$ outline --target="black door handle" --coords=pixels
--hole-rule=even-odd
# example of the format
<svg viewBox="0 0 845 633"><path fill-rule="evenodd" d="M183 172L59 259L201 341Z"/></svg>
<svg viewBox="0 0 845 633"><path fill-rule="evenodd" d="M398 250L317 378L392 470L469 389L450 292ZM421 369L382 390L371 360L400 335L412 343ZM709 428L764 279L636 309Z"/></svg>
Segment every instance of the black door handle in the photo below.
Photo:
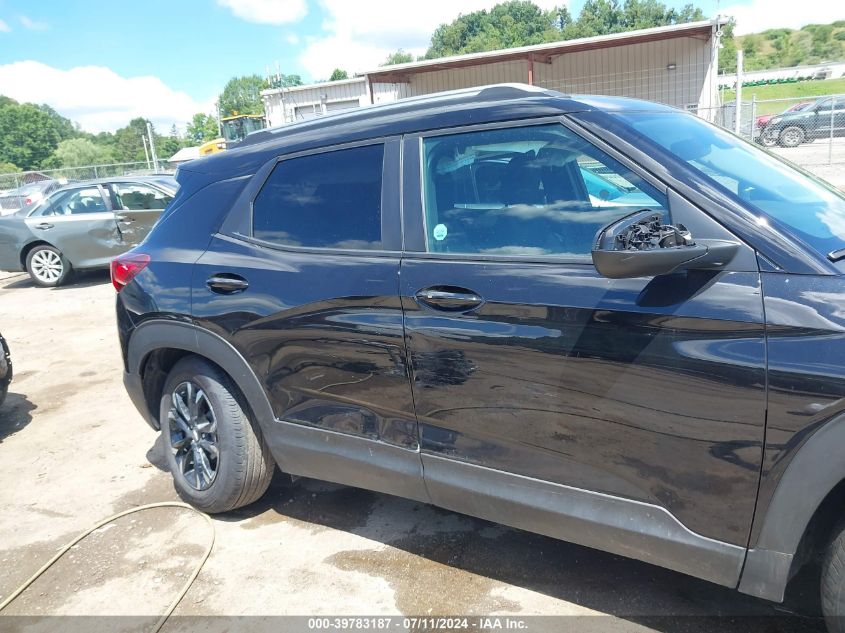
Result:
<svg viewBox="0 0 845 633"><path fill-rule="evenodd" d="M231 294L243 291L247 289L249 285L246 279L238 275L227 273L220 273L209 278L206 283L209 289L213 292L220 294Z"/></svg>
<svg viewBox="0 0 845 633"><path fill-rule="evenodd" d="M418 302L433 309L452 312L466 312L480 307L484 302L481 296L471 290L450 286L434 286L420 290L414 295Z"/></svg>
<svg viewBox="0 0 845 633"><path fill-rule="evenodd" d="M54 225L50 223L44 222L41 223L35 226L35 228L45 230L49 229L54 227Z"/></svg>

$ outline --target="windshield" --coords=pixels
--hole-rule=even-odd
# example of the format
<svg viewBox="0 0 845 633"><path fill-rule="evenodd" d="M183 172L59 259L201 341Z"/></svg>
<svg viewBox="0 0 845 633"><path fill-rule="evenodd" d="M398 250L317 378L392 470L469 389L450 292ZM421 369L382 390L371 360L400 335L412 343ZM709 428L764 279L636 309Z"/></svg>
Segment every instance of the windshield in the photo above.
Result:
<svg viewBox="0 0 845 633"><path fill-rule="evenodd" d="M766 216L785 226L792 233L824 255L845 247L845 196L808 175L796 169L765 151L691 114L658 112L623 112L616 115L645 137L661 146Z"/></svg>

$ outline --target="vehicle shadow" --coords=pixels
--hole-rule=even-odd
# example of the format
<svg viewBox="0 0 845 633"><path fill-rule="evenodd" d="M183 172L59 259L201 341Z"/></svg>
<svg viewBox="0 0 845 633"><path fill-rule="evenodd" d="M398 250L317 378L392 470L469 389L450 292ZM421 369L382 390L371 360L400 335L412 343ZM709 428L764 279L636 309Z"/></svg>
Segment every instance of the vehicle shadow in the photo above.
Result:
<svg viewBox="0 0 845 633"><path fill-rule="evenodd" d="M0 444L8 437L18 432L28 425L32 420L32 411L38 407L28 400L26 396L13 392L9 392L4 402L0 407Z"/></svg>
<svg viewBox="0 0 845 633"><path fill-rule="evenodd" d="M54 291L61 291L69 289L73 289L86 288L99 285L106 283L110 283L110 271L107 269L93 269L95 270L75 271L69 279L64 285L50 289Z"/></svg>
<svg viewBox="0 0 845 633"><path fill-rule="evenodd" d="M631 628L623 621L661 631L752 631L781 632L825 630L817 598L818 577L809 572L792 581L785 605L777 605L743 595L735 591L662 568L392 496L306 479L287 486L285 477L276 477L267 494L254 505L214 518L243 523L244 530L290 519L319 528L342 530L390 547L334 553L326 561L342 569L383 576L396 592L396 604L405 615L435 614L484 614L520 608L520 604L494 597L494 590L503 584L538 593L622 620L586 618L602 630ZM546 623L553 628L572 625L580 630L585 623L553 621ZM482 591L473 597L473 587Z"/></svg>
<svg viewBox="0 0 845 633"><path fill-rule="evenodd" d="M0 286L7 289L36 288L42 289L46 291L62 291L68 289L73 289L86 288L110 282L110 273L108 270L96 269L94 270L78 271L73 273L65 284L61 286L53 288L39 288L26 273L22 273L11 278L13 280Z"/></svg>

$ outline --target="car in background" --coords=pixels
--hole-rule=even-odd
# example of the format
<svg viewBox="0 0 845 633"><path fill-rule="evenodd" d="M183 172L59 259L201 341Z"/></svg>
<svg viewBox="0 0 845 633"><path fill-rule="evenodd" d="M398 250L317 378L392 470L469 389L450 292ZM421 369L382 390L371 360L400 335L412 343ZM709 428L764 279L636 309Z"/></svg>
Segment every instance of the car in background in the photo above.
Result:
<svg viewBox="0 0 845 633"><path fill-rule="evenodd" d="M805 142L820 138L826 138L832 136L845 136L845 95L833 95L818 99L809 106L798 111L790 112L775 116L768 123L764 136L784 147L796 147Z"/></svg>
<svg viewBox="0 0 845 633"><path fill-rule="evenodd" d="M68 184L68 180L61 180L47 179L37 181L23 185L15 189L10 190L0 195L0 216L9 215L16 212L22 208L39 202L47 195L61 187Z"/></svg>
<svg viewBox="0 0 845 633"><path fill-rule="evenodd" d="M7 395L9 386L13 378L12 363L8 346L1 333L0 336L0 405L1 407Z"/></svg>
<svg viewBox="0 0 845 633"><path fill-rule="evenodd" d="M774 114L767 114L756 117L755 121L755 125L757 129L757 134L756 138L761 144L768 145L774 145L777 140L777 134L766 135L766 128L772 119L780 115ZM803 101L792 105L780 114L786 114L794 112L799 112L805 110L814 104L816 101Z"/></svg>
<svg viewBox="0 0 845 633"><path fill-rule="evenodd" d="M122 176L77 183L54 191L37 204L25 207L16 213L0 218L0 271L27 271L38 286L57 286L65 282L73 270L109 267L110 260L142 242L178 189L176 181L170 176L157 175L145 177Z"/></svg>

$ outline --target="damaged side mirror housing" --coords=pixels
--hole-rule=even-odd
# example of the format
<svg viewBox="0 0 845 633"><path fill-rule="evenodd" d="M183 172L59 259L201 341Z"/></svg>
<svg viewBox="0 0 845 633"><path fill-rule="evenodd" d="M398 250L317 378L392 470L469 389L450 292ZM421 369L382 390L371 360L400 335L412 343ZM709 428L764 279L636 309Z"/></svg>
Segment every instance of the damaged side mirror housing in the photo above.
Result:
<svg viewBox="0 0 845 633"><path fill-rule="evenodd" d="M658 276L691 269L709 270L720 269L729 263L740 249L740 243L726 240L696 240L683 225L667 225L662 223L662 215L653 211L643 210L616 221L602 228L596 236L592 253L592 260L599 273L605 277L617 279Z"/></svg>

